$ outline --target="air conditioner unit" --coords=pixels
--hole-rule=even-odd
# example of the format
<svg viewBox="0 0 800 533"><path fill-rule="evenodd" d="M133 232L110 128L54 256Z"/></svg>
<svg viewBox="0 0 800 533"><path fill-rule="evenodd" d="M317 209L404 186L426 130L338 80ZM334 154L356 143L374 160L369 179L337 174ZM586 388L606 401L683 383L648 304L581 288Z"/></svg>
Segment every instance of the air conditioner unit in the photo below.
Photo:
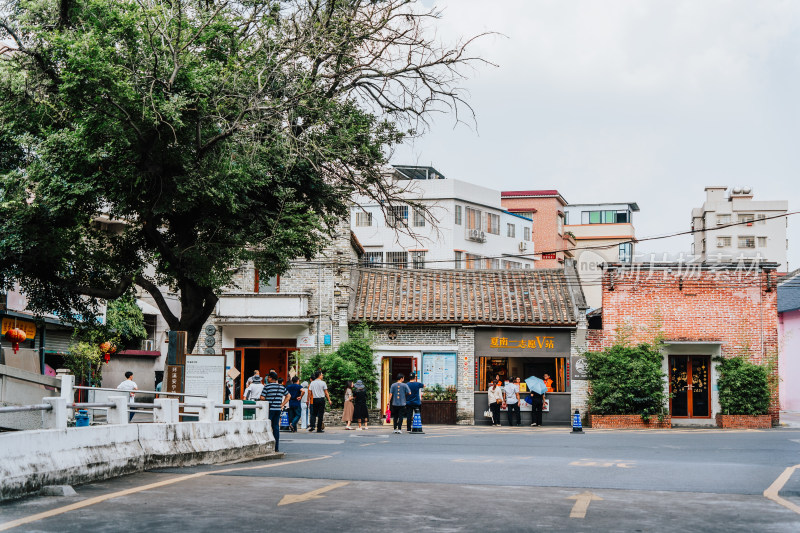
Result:
<svg viewBox="0 0 800 533"><path fill-rule="evenodd" d="M477 229L470 229L467 234L467 238L474 241L481 242L485 242L486 239L484 231Z"/></svg>
<svg viewBox="0 0 800 533"><path fill-rule="evenodd" d="M519 251L521 252L525 252L528 248L528 243L525 241L520 241L519 244Z"/></svg>
<svg viewBox="0 0 800 533"><path fill-rule="evenodd" d="M153 347L154 341L152 340L143 340L142 343L142 350L147 351L153 351Z"/></svg>

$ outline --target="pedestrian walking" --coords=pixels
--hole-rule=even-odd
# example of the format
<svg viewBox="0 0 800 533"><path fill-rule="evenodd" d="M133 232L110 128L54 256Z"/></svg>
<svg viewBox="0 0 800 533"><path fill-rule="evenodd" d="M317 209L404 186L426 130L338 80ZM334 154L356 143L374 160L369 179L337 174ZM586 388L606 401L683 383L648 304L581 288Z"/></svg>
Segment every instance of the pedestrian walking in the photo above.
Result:
<svg viewBox="0 0 800 533"><path fill-rule="evenodd" d="M250 401L255 401L259 399L264 385L262 382L261 377L255 375L252 380L246 389L244 395L244 399Z"/></svg>
<svg viewBox="0 0 800 533"><path fill-rule="evenodd" d="M302 387L299 383L299 379L298 376L292 376L291 383L286 389L290 396L288 417L289 417L290 432L297 432L297 424L301 417L301 409Z"/></svg>
<svg viewBox="0 0 800 533"><path fill-rule="evenodd" d="M319 433L323 432L323 422L326 398L329 405L332 405L327 385L323 380L324 374L319 370L314 373L314 379L309 386L309 391L311 395L313 412L312 422L309 428L310 433L314 431L314 419L316 419L316 431Z"/></svg>
<svg viewBox="0 0 800 533"><path fill-rule="evenodd" d="M394 433L398 434L402 433L403 418L406 413L408 396L409 397L411 392L408 386L405 382L405 377L403 373L397 374L397 381L390 387L391 405L391 412L393 420Z"/></svg>
<svg viewBox="0 0 800 533"><path fill-rule="evenodd" d="M532 407L532 421L531 426L542 426L542 412L545 395L535 392L531 391L529 403L531 403Z"/></svg>
<svg viewBox="0 0 800 533"><path fill-rule="evenodd" d="M257 378L258 378L260 382L261 380L262 382L259 369L255 369L252 376L248 378L246 382L245 387L249 387L256 377Z"/></svg>
<svg viewBox="0 0 800 533"><path fill-rule="evenodd" d="M500 385L500 381L498 379L497 381L493 381L488 391L488 397L489 407L492 413L492 424L496 426L500 426L500 414L501 408L505 400L503 387Z"/></svg>
<svg viewBox="0 0 800 533"><path fill-rule="evenodd" d="M138 386L133 380L133 372L128 371L124 374L126 379L119 384L117 388L118 390L129 391L129 396L128 403L133 403L135 394L136 393L132 392L138 390ZM135 414L133 410L129 406L129 423Z"/></svg>
<svg viewBox="0 0 800 533"><path fill-rule="evenodd" d="M302 394L300 401L301 403L301 429L307 429L309 420L309 410L308 399L309 395L308 388L308 382L304 380L301 384L302 390L301 388Z"/></svg>
<svg viewBox="0 0 800 533"><path fill-rule="evenodd" d="M354 386L354 409L353 418L357 421L359 430L366 430L368 427L368 420L369 416L368 411L367 394L365 386L361 380L357 380ZM364 425L362 426L362 421Z"/></svg>
<svg viewBox="0 0 800 533"><path fill-rule="evenodd" d="M262 388L261 395L261 400L266 400L269 404L269 418L271 425L273 435L275 439L275 451L279 452L280 428L280 422L281 412L289 400L289 395L285 388L278 381L278 375L274 372L270 372L267 377L267 384Z"/></svg>
<svg viewBox="0 0 800 533"><path fill-rule="evenodd" d="M520 378L512 377L505 386L505 401L507 408L507 413L509 425L513 427L521 425L519 398L519 386Z"/></svg>
<svg viewBox="0 0 800 533"><path fill-rule="evenodd" d="M410 391L410 395L407 401L407 414L406 412L407 420L407 432L411 433L412 427L412 423L415 410L420 412L420 418L421 416L421 390L425 386L417 380L417 376L415 372L412 372L409 377L409 381L407 385Z"/></svg>
<svg viewBox="0 0 800 533"><path fill-rule="evenodd" d="M353 394L353 381L347 381L344 396L344 404L342 421L346 423L345 430L354 430L351 426L354 411Z"/></svg>

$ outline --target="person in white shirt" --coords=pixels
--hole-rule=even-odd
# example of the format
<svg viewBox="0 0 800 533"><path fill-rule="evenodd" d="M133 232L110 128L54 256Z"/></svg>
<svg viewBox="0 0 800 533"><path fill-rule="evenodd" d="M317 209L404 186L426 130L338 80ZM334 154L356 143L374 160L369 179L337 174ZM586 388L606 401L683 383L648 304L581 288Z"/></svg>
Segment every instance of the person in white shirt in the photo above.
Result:
<svg viewBox="0 0 800 533"><path fill-rule="evenodd" d="M129 391L129 403L134 403L134 391L138 390L138 386L133 380L133 373L130 371L126 371L125 376L126 380L120 383L117 388L119 390ZM135 413L129 408L129 422L131 421Z"/></svg>
<svg viewBox="0 0 800 533"><path fill-rule="evenodd" d="M509 382L505 386L505 391L508 421L510 426L520 426L521 422L519 400L519 384L520 378L516 378L512 377Z"/></svg>
<svg viewBox="0 0 800 533"><path fill-rule="evenodd" d="M303 381L301 384L302 389L301 390L302 395L301 400L301 429L307 429L308 425L308 385L308 381Z"/></svg>
<svg viewBox="0 0 800 533"><path fill-rule="evenodd" d="M260 372L257 368L256 370L255 368L253 376L249 377L246 382L246 387L248 387L252 384L255 379L255 378L259 378L259 381L261 381ZM262 386L263 388L263 384L262 382Z"/></svg>
<svg viewBox="0 0 800 533"><path fill-rule="evenodd" d="M250 385L248 385L245 391L244 396L245 400L250 400L255 401L259 399L262 391L264 387L260 376L253 376Z"/></svg>

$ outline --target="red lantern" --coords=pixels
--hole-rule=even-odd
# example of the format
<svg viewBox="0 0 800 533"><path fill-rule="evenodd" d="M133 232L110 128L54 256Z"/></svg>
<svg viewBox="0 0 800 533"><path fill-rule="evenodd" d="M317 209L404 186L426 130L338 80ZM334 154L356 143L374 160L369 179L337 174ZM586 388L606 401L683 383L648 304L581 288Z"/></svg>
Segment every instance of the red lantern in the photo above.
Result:
<svg viewBox="0 0 800 533"><path fill-rule="evenodd" d="M12 347L15 354L18 352L20 342L24 342L27 338L26 333L22 329L16 328L11 328L6 331L5 336L6 340L12 343Z"/></svg>
<svg viewBox="0 0 800 533"><path fill-rule="evenodd" d="M111 354L109 353L104 353L104 361L105 363L109 363Z"/></svg>
<svg viewBox="0 0 800 533"><path fill-rule="evenodd" d="M99 347L104 354L109 353L110 353L111 347L111 343L107 341L102 343Z"/></svg>
<svg viewBox="0 0 800 533"><path fill-rule="evenodd" d="M103 354L104 362L107 363L110 361L110 356L117 351L117 347L108 341L102 343L99 347Z"/></svg>

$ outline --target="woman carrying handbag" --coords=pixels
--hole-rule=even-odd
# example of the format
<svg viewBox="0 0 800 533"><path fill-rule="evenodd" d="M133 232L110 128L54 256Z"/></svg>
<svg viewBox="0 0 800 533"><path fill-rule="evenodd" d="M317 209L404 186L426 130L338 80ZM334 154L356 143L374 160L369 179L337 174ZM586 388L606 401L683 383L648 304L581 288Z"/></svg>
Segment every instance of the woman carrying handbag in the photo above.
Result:
<svg viewBox="0 0 800 533"><path fill-rule="evenodd" d="M492 424L496 426L500 426L500 414L501 408L505 400L503 387L499 385L499 381L492 381L492 385L489 387L488 394L488 399L489 407L492 413Z"/></svg>

